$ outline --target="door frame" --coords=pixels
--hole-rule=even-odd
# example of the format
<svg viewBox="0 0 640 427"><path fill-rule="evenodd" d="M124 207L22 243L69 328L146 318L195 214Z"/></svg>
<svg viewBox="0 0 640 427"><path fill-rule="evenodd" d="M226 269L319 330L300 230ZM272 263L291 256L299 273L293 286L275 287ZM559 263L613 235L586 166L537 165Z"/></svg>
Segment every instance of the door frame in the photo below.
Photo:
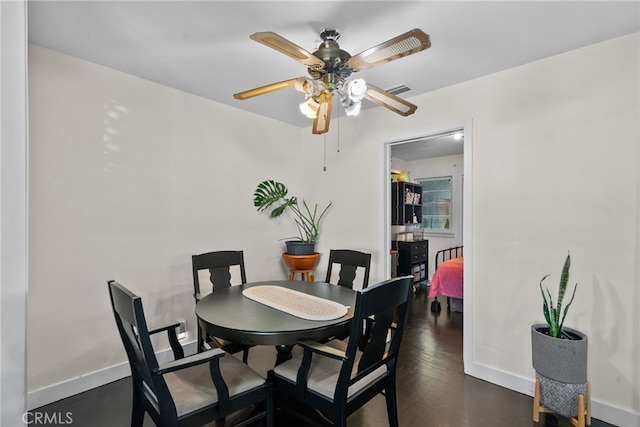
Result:
<svg viewBox="0 0 640 427"><path fill-rule="evenodd" d="M382 246L384 254L389 254L391 249L391 218L389 206L391 206L391 183L389 179L391 171L391 150L392 146L410 142L419 139L424 139L461 129L464 133L463 154L463 222L462 226L464 253L464 287L463 346L463 361L465 374L472 372L473 356L473 262L473 196L472 191L473 163L472 142L473 138L472 125L472 120L468 119L455 124L440 128L426 129L413 137L385 142L382 146L384 151L384 167L380 178L383 183L384 192L383 203L384 232ZM390 263L386 262L384 266L384 277L390 277L391 271Z"/></svg>

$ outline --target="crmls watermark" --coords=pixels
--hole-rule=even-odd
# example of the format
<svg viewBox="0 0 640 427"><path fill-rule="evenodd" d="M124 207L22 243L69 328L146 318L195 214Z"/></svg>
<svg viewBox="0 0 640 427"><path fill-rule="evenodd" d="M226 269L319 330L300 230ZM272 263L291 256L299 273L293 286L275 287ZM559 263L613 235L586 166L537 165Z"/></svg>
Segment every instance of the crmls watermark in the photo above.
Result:
<svg viewBox="0 0 640 427"><path fill-rule="evenodd" d="M46 412L30 411L23 414L22 421L30 425L68 425L73 423L73 416L72 412L51 412L53 413Z"/></svg>

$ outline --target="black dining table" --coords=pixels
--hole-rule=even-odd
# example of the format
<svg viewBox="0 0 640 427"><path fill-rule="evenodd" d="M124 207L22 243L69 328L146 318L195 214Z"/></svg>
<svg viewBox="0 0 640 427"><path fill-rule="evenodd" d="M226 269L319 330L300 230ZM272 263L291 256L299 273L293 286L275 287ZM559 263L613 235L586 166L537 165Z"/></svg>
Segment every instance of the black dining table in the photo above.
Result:
<svg viewBox="0 0 640 427"><path fill-rule="evenodd" d="M302 339L324 340L347 331L352 318L357 292L347 287L321 282L277 280L249 283L216 290L215 292L202 298L196 305L196 315L202 328L210 335L238 343L250 345L274 345L278 351L277 364L289 358L292 346ZM348 307L347 314L337 319L329 320L307 320L258 302L243 295L242 291L248 287L272 284L336 302Z"/></svg>

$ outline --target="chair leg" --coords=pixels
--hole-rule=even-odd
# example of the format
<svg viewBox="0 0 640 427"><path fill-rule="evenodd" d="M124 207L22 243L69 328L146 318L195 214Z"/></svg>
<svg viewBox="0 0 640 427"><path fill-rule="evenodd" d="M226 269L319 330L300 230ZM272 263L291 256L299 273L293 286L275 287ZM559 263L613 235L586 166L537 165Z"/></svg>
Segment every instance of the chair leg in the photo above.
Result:
<svg viewBox="0 0 640 427"><path fill-rule="evenodd" d="M197 347L196 351L199 353L203 351L204 344L204 340L201 326L198 323L197 328Z"/></svg>
<svg viewBox="0 0 640 427"><path fill-rule="evenodd" d="M243 357L242 359L244 364L247 364L248 362L249 349L247 348L246 347L243 351Z"/></svg>
<svg viewBox="0 0 640 427"><path fill-rule="evenodd" d="M131 425L133 427L142 427L144 422L145 410L143 402L135 396L135 389L134 391L134 395L132 408Z"/></svg>
<svg viewBox="0 0 640 427"><path fill-rule="evenodd" d="M274 426L274 415L275 407L273 393L273 385L269 382L267 387L266 398L266 421L267 427L270 427Z"/></svg>
<svg viewBox="0 0 640 427"><path fill-rule="evenodd" d="M394 386L395 381L391 381L391 383L385 390L385 396L388 415L389 427L398 427L399 423L397 413L397 403L395 385Z"/></svg>

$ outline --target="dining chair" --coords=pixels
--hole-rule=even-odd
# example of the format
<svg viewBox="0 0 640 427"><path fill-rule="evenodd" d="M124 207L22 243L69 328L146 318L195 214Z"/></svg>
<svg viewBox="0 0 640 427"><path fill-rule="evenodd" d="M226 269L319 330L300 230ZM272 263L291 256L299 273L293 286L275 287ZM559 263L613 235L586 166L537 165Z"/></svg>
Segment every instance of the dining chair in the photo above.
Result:
<svg viewBox="0 0 640 427"><path fill-rule="evenodd" d="M238 425L244 426L266 417L267 426L273 425L272 385L245 364L218 348L185 357L176 335L178 323L152 330L148 330L141 298L112 279L108 284L111 303L117 327L128 357L133 387L133 400L131 422L131 427L142 427L146 412L158 426L205 425L245 408L250 412ZM150 337L154 334L167 331L175 360L159 364ZM258 410L261 404L266 404L266 410Z"/></svg>
<svg viewBox="0 0 640 427"><path fill-rule="evenodd" d="M362 290L368 286L371 254L354 250L340 249L331 249L330 252L326 278L324 282L331 283L334 264L340 267L337 284L343 286L353 289L357 270L359 268L363 269L363 279L361 285ZM369 332L368 326L364 328L363 334L361 339L365 339ZM336 337L343 340L348 337L348 333L346 332Z"/></svg>
<svg viewBox="0 0 640 427"><path fill-rule="evenodd" d="M332 275L334 263L340 265L339 276L337 283L339 285L348 287L353 289L357 269L362 267L363 273L362 290L368 286L371 257L371 253L366 253L354 250L340 249L330 249L326 280L327 283L332 283Z"/></svg>
<svg viewBox="0 0 640 427"><path fill-rule="evenodd" d="M378 394L385 395L389 425L398 427L396 390L395 386L397 357L408 316L409 299L413 292L413 276L404 276L385 281L358 291L352 320L350 326L352 336L361 336L363 327L363 319L373 318L371 333L361 352L357 340L344 341L335 339L323 344L313 341L302 341L297 344L304 350L268 372L268 379L274 383L274 397L280 409L290 413L303 421L305 425L321 425L328 420L335 426L345 426L347 417ZM387 339L392 322L397 322L396 328L392 330L390 342Z"/></svg>
<svg viewBox="0 0 640 427"><path fill-rule="evenodd" d="M235 251L226 250L209 252L192 256L192 268L193 276L194 296L196 304L201 298L210 293L215 293L216 289L226 288L232 286L232 267L238 267L240 275L240 283L243 284L247 283L243 251ZM234 354L241 351L243 352L243 362L247 364L249 351L252 346L238 343L210 336L198 324L197 333L198 351L206 350L207 346L216 346L221 348L227 352ZM211 292L203 293L199 278L199 271L208 270L209 274L209 283L211 286Z"/></svg>

